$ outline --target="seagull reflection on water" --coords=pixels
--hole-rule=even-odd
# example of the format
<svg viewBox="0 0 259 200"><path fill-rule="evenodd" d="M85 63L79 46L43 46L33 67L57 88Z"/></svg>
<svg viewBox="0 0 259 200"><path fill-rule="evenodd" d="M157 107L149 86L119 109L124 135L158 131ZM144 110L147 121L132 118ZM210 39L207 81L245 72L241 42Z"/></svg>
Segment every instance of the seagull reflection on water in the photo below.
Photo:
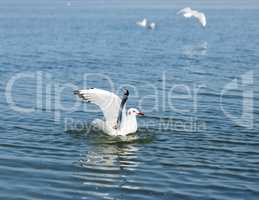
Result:
<svg viewBox="0 0 259 200"><path fill-rule="evenodd" d="M101 168L99 169L112 168L118 170L128 166L131 170L138 166L137 157L137 153L140 145L146 144L152 142L153 138L152 133L145 130L140 129L136 134L131 134L124 136L120 136L112 137L94 129L91 129L91 126L87 126L84 130L71 130L67 131L71 136L77 139L86 141L88 147L87 151L83 157L79 162L79 165L84 168Z"/></svg>
<svg viewBox="0 0 259 200"><path fill-rule="evenodd" d="M80 181L85 189L86 193L86 197L89 195L99 196L100 198L111 199L111 193L99 189L104 188L120 188L141 189L137 186L131 186L128 182L128 178L127 174L136 170L140 164L140 160L138 158L138 152L139 148L134 144L99 144L95 145L91 145L91 146L79 162L81 170L75 173L75 177Z"/></svg>
<svg viewBox="0 0 259 200"><path fill-rule="evenodd" d="M197 43L186 45L182 48L182 51L183 55L188 56L186 57L202 56L206 56L207 54L208 47L208 43L206 41L202 41Z"/></svg>
<svg viewBox="0 0 259 200"><path fill-rule="evenodd" d="M83 158L80 161L80 165L87 168L91 166L95 166L95 168L105 169L106 168L111 168L114 170L119 170L125 167L128 167L133 168L138 166L138 162L136 162L137 158L137 155L138 147L135 146L131 144L123 145L115 145L106 144L102 145L99 145L91 147L91 149L87 151Z"/></svg>

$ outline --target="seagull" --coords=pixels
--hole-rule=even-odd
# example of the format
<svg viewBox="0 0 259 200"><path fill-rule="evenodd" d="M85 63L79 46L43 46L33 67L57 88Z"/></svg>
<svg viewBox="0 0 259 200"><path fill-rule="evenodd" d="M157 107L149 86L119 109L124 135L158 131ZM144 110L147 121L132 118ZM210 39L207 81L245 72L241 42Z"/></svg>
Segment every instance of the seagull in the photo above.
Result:
<svg viewBox="0 0 259 200"><path fill-rule="evenodd" d="M145 18L141 21L136 22L137 25L144 28L147 27L147 19Z"/></svg>
<svg viewBox="0 0 259 200"><path fill-rule="evenodd" d="M126 102L129 96L129 92L126 88L122 98L111 92L105 90L94 88L90 89L78 90L74 91L74 94L79 96L80 98L96 105L102 110L104 116L104 120L99 119L95 119L92 123L96 128L111 136L125 136L129 134L137 132L137 121L136 117L144 115L144 113L135 108L131 108L126 111Z"/></svg>
<svg viewBox="0 0 259 200"><path fill-rule="evenodd" d="M190 9L192 8L187 7L185 8L180 10L177 14L182 14L185 18L189 18L193 17L197 18L200 24L204 27L205 27L207 23L206 22L206 17L204 13L194 10Z"/></svg>
<svg viewBox="0 0 259 200"><path fill-rule="evenodd" d="M156 24L153 22L152 22L148 24L148 28L152 30L156 28Z"/></svg>

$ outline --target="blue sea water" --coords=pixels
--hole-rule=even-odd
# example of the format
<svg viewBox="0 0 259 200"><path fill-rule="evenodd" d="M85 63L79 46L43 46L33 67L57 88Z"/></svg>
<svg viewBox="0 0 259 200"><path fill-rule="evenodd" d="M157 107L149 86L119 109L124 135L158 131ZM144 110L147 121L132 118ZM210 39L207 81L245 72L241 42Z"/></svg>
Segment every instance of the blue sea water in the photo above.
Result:
<svg viewBox="0 0 259 200"><path fill-rule="evenodd" d="M259 135L258 108L259 17L258 10L240 10L204 9L208 19L208 26L203 30L195 20L187 20L175 15L178 10L170 9L91 8L62 2L54 5L21 4L12 7L4 6L0 7L0 155L0 199L172 199L255 200L259 199ZM90 112L97 107L87 106L74 96L73 90L86 87L95 87L115 91L118 95L122 95L122 88L126 87L131 91L127 107L137 107L145 112L145 116L139 119L139 129L136 134L122 139L109 137L89 129L88 125L93 119L102 117L100 112ZM136 26L135 22L145 17L156 22L157 29L150 31Z"/></svg>

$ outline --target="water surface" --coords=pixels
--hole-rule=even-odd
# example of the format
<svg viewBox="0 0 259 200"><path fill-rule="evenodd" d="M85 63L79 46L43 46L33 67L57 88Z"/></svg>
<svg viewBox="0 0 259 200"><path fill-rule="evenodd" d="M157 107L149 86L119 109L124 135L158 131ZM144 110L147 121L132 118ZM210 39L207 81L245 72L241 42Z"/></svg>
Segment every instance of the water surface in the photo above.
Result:
<svg viewBox="0 0 259 200"><path fill-rule="evenodd" d="M186 199L207 199L222 200L243 199L256 200L259 196L259 165L258 107L259 15L257 10L204 10L208 16L208 26L204 30L194 21L175 17L176 10L168 9L126 9L122 8L94 9L60 3L54 6L48 5L41 6L33 5L6 7L0 8L0 95L0 128L1 132L0 139L0 199ZM85 105L81 104L76 111L68 111L56 106L55 86L58 90L68 83L83 89L85 82L84 74L97 73L103 75L96 78L90 77L88 86L111 90L105 79L104 75L111 79L117 92L121 92L120 87L124 85L134 86L138 92L129 87L131 94L128 104L132 107L138 105L146 114L139 122L139 131L125 141L108 137L100 133L88 131L87 126L82 131L72 127L65 131L67 119L79 120L87 125L95 118L101 117L101 113L83 111ZM249 128L238 125L223 113L220 103L220 95L224 87L236 78L240 84L241 76L249 72L252 73L253 83L248 89L253 88L254 100L253 110L254 126ZM222 104L225 110L235 116L241 115L243 87L225 94ZM195 98L177 98L170 101L176 109L172 110L168 101L163 99L174 85L186 85L193 96L195 89L202 86L197 96L196 107L194 107ZM34 112L24 113L14 111L7 101L5 92L9 80L19 73L31 74L31 78L24 78L15 82L12 93L16 105L25 108L34 108ZM72 94L73 88L66 86L59 99L64 107L70 108L79 100ZM148 31L135 26L135 22L143 17L147 17L157 22L158 28L153 31ZM36 80L37 75L41 76L43 85L42 103L37 103ZM198 123L202 126L198 128L188 125L186 130L179 128L176 123ZM158 99L146 98L139 106L139 98L155 95ZM175 90L177 95L185 94L185 90L180 87ZM158 89L156 94L150 83ZM166 84L162 79L166 76Z"/></svg>

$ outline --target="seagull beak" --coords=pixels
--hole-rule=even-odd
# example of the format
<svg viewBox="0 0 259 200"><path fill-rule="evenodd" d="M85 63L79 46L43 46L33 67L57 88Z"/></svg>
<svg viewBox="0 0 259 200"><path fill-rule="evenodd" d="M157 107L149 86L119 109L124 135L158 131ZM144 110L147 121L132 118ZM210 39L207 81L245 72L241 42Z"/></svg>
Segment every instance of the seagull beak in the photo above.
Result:
<svg viewBox="0 0 259 200"><path fill-rule="evenodd" d="M137 112L137 115L142 116L144 116L144 113L143 112L139 112L138 114Z"/></svg>

